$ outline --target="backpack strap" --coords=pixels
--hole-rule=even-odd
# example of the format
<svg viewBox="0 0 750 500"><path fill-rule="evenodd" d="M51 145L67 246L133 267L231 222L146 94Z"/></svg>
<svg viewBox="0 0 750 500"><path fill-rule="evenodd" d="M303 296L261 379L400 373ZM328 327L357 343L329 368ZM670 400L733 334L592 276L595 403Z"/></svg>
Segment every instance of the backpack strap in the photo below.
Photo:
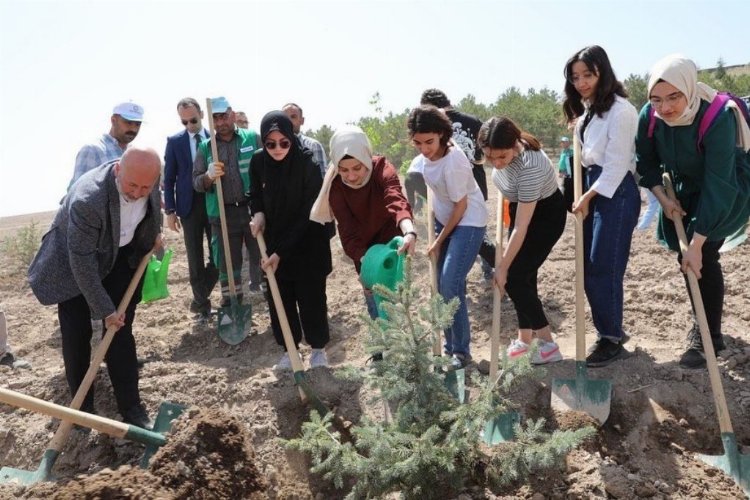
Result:
<svg viewBox="0 0 750 500"><path fill-rule="evenodd" d="M698 151L701 152L703 148L703 139L707 131L716 119L726 103L732 100L732 96L727 93L719 92L714 98L700 121L698 132L697 145Z"/></svg>
<svg viewBox="0 0 750 500"><path fill-rule="evenodd" d="M648 112L649 119L649 123L647 135L648 138L651 139L653 138L657 118L655 115L655 111L653 106L652 105L649 109L649 114Z"/></svg>

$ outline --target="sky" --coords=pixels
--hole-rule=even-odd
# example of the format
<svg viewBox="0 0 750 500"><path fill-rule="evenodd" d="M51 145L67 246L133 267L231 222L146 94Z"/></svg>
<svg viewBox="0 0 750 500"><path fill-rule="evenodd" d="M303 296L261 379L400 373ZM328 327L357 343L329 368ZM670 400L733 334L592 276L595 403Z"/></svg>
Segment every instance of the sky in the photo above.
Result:
<svg viewBox="0 0 750 500"><path fill-rule="evenodd" d="M568 57L586 45L597 44L605 48L619 78L648 72L651 65L665 55L679 51L696 61L699 67L713 67L720 57L728 65L750 63L750 45L738 42L746 35L750 13L749 0L630 0L626 1L590 0L542 1L531 0L443 1L223 1L70 1L0 0L0 217L55 209L70 180L77 150L109 131L112 107L119 102L133 100L145 108L145 121L134 144L155 148L162 156L167 137L181 130L175 104L181 97L192 96L203 104L209 96L225 95L235 110L247 111L252 129L258 129L262 115L291 101L300 104L307 119L303 129L340 125L375 113L369 99L379 91L384 112L400 112L417 104L424 88L440 87L454 102L471 93L481 102L491 103L508 87L563 90L562 70Z"/></svg>

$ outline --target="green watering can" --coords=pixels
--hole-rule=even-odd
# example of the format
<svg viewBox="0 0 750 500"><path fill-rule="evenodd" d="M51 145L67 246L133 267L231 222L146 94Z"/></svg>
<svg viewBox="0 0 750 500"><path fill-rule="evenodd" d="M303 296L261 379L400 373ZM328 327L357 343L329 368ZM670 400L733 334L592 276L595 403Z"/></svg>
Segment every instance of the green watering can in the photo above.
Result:
<svg viewBox="0 0 750 500"><path fill-rule="evenodd" d="M403 270L405 255L398 255L398 248L404 244L403 237L397 235L388 244L375 244L368 249L362 260L360 277L365 287L371 289L376 283L394 291L403 278ZM374 297L380 318L388 319L380 304L384 298L374 292Z"/></svg>
<svg viewBox="0 0 750 500"><path fill-rule="evenodd" d="M152 254L144 275L144 281L142 289L142 303L146 303L151 302L165 298L169 296L167 285L169 263L170 263L173 253L172 249L168 249L161 260Z"/></svg>

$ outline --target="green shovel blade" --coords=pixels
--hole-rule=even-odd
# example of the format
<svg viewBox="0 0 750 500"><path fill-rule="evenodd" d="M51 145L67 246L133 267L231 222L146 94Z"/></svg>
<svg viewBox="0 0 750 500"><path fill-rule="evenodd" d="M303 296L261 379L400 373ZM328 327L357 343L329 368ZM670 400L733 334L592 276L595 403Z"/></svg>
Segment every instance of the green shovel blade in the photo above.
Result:
<svg viewBox="0 0 750 500"><path fill-rule="evenodd" d="M706 463L723 471L728 475L732 477L736 483L740 486L748 497L750 497L750 456L739 453L735 436L733 432L722 433L722 438L725 454L716 456L712 455L698 455L699 459Z"/></svg>
<svg viewBox="0 0 750 500"><path fill-rule="evenodd" d="M252 311L252 306L249 304L239 304L233 299L230 306L221 308L218 312L218 333L220 338L227 344L232 345L236 345L240 343L247 337L246 324L251 321Z"/></svg>
<svg viewBox="0 0 750 500"><path fill-rule="evenodd" d="M445 372L444 384L446 388L450 393L459 403L463 404L466 396L465 381L465 369L458 369L456 370L449 370Z"/></svg>
<svg viewBox="0 0 750 500"><path fill-rule="evenodd" d="M507 413L502 413L490 420L486 422L482 436L482 439L486 444L493 445L508 441L512 441L515 437L514 426L520 422L520 415L516 412L509 412Z"/></svg>
<svg viewBox="0 0 750 500"><path fill-rule="evenodd" d="M561 411L576 411L585 412L601 424L607 420L610 412L612 385L610 380L593 380L587 379L585 361L580 362L576 361L576 379L552 379L552 393L551 402L553 409Z"/></svg>
<svg viewBox="0 0 750 500"><path fill-rule="evenodd" d="M166 401L161 403L158 413L153 426L152 433L165 434L171 430L172 421L179 417L187 407ZM159 447L157 444L148 444L140 463L140 468L147 468L150 459Z"/></svg>
<svg viewBox="0 0 750 500"><path fill-rule="evenodd" d="M0 483L5 483L23 485L28 485L44 481L49 481L54 479L51 470L59 454L58 450L48 449L47 448L37 470L31 471L24 470L7 467L0 468Z"/></svg>

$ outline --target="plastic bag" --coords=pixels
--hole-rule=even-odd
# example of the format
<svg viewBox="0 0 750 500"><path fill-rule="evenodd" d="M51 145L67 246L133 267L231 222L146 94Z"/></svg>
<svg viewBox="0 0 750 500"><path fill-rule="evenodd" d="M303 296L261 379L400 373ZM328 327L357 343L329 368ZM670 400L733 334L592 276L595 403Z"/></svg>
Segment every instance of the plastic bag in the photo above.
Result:
<svg viewBox="0 0 750 500"><path fill-rule="evenodd" d="M166 298L169 294L167 284L169 264L173 254L172 250L168 249L160 262L155 255L152 255L148 265L144 274L144 281L142 289L142 303L147 303Z"/></svg>

